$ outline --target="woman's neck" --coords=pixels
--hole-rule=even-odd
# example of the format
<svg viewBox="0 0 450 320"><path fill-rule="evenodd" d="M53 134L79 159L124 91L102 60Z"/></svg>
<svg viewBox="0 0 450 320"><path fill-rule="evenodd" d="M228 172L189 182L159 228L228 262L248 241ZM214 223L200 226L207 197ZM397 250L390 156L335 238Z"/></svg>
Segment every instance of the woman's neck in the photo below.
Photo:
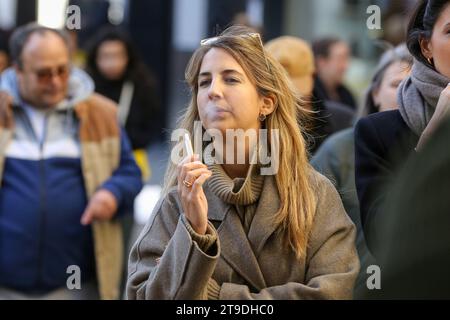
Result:
<svg viewBox="0 0 450 320"><path fill-rule="evenodd" d="M239 178L243 178L247 176L247 173L250 166L247 162L246 164L222 164L222 167L228 176L232 179Z"/></svg>
<svg viewBox="0 0 450 320"><path fill-rule="evenodd" d="M220 147L216 149L216 156L218 156L218 159L223 159L222 167L227 174L231 179L240 178L245 178L250 167L251 161L254 153L249 151L254 149L257 141L250 141L246 138L244 150L238 150L239 143L234 142L234 154L227 157L226 138L223 147L221 152ZM244 152L244 161L242 161L242 156L239 152ZM230 159L233 161L226 161Z"/></svg>

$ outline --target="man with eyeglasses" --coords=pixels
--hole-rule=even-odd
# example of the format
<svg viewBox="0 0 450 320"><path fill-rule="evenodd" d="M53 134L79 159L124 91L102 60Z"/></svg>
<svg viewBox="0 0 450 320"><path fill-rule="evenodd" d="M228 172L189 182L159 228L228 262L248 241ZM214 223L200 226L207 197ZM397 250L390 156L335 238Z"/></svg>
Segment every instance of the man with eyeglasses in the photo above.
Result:
<svg viewBox="0 0 450 320"><path fill-rule="evenodd" d="M10 50L14 67L5 71L0 80L0 299L93 299L97 298L116 299L119 295L123 251L120 216L132 211L133 200L142 187L140 172L134 161L128 140L118 124L115 104L109 100L93 93L93 82L84 72L70 66L68 43L64 34L59 31L34 24L30 24L16 29L10 40Z"/></svg>

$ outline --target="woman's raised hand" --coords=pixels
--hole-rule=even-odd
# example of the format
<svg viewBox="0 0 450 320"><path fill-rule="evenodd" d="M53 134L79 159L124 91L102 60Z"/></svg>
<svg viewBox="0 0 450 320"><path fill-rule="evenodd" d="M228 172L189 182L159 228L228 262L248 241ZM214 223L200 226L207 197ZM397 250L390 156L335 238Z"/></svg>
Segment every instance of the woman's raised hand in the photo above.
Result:
<svg viewBox="0 0 450 320"><path fill-rule="evenodd" d="M199 161L198 155L194 155L185 157L183 160L178 166L178 191L184 212L194 231L202 235L206 233L208 221L207 213L208 211L208 203L202 187L204 183L212 174L205 164Z"/></svg>

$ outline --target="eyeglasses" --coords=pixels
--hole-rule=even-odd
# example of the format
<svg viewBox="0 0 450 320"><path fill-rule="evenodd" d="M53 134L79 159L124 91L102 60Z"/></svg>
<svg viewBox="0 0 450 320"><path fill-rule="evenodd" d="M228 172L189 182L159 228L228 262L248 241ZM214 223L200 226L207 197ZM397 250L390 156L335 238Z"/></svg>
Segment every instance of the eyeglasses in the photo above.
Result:
<svg viewBox="0 0 450 320"><path fill-rule="evenodd" d="M257 41L264 56L265 61L268 72L270 72L269 64L264 50L264 46L261 37L259 33L246 33L248 34L244 34L232 36L225 35L227 36L218 36L204 39L200 41L200 45L202 46L211 45L213 44L220 39L224 37L238 37L249 38L253 39Z"/></svg>
<svg viewBox="0 0 450 320"><path fill-rule="evenodd" d="M44 83L50 83L54 76L58 77L62 80L67 80L69 76L70 71L70 67L65 65L57 67L55 69L49 68L45 68L34 71L37 77L39 82Z"/></svg>

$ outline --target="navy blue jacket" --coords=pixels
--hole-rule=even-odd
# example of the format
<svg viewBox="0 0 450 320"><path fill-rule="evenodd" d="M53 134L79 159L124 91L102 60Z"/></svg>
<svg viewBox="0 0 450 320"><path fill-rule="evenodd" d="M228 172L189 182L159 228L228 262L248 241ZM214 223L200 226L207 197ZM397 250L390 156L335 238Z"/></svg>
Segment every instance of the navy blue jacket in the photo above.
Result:
<svg viewBox="0 0 450 320"><path fill-rule="evenodd" d="M382 208L385 199L387 187L407 158L414 150L419 138L411 130L404 121L398 110L389 111L372 114L359 120L355 128L355 180L360 207L361 218L368 247L371 248L372 240L376 238L376 233L383 231L371 229L371 226Z"/></svg>

